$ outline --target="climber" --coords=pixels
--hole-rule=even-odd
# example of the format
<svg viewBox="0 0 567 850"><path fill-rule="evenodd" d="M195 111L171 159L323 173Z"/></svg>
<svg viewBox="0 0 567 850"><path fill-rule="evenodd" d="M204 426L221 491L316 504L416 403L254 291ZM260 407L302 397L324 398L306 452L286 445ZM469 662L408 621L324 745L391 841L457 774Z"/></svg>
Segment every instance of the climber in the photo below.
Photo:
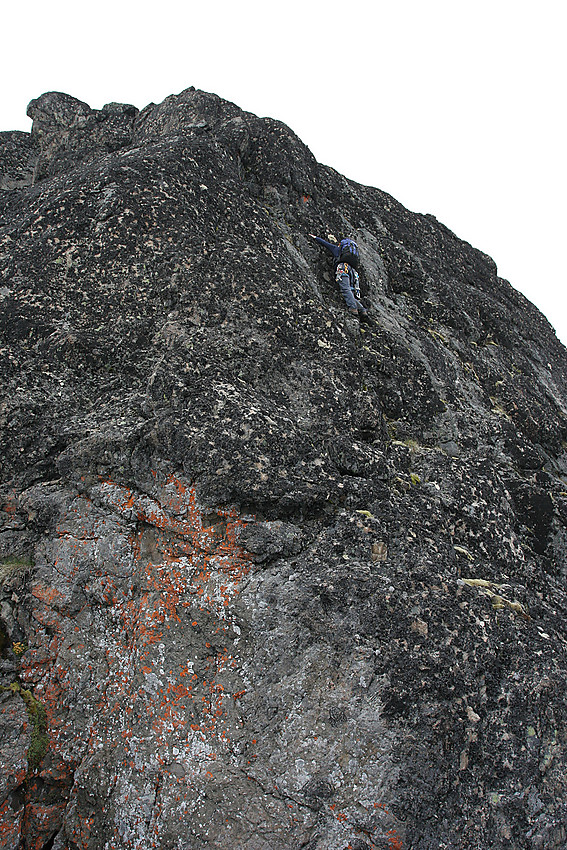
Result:
<svg viewBox="0 0 567 850"><path fill-rule="evenodd" d="M354 240L347 238L342 239L339 245L334 244L312 234L308 234L319 244L325 248L333 255L335 264L335 277L350 314L358 317L360 322L371 324L367 310L360 300L360 290L358 270L359 256L358 246Z"/></svg>

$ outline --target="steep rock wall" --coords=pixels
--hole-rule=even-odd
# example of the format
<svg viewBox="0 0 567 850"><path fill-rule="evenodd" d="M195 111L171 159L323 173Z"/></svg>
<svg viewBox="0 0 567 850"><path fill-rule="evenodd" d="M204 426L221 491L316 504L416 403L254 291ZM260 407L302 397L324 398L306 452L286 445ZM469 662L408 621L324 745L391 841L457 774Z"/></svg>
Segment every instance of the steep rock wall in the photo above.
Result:
<svg viewBox="0 0 567 850"><path fill-rule="evenodd" d="M4 774L0 834L9 848L291 848L559 848L565 846L565 592L567 533L567 354L540 313L497 274L495 264L429 216L414 215L380 190L359 186L319 163L282 123L253 116L215 96L190 89L140 111L112 103L97 111L67 95L49 93L31 102L32 134L3 134L0 147L1 401L2 714ZM355 235L363 255L362 289L375 323L366 329L346 314L328 266L308 233Z"/></svg>

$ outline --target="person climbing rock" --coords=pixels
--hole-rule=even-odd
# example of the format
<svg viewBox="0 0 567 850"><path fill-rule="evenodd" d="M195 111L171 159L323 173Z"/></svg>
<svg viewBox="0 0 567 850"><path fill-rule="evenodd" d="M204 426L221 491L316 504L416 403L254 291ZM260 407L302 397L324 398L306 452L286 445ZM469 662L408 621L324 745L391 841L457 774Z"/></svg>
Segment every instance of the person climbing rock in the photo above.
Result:
<svg viewBox="0 0 567 850"><path fill-rule="evenodd" d="M335 278L350 313L358 317L360 322L371 323L367 310L360 300L360 289L358 269L360 258L358 247L355 241L349 238L343 238L339 244L334 244L312 234L309 234L315 241L326 249L333 255L335 266Z"/></svg>

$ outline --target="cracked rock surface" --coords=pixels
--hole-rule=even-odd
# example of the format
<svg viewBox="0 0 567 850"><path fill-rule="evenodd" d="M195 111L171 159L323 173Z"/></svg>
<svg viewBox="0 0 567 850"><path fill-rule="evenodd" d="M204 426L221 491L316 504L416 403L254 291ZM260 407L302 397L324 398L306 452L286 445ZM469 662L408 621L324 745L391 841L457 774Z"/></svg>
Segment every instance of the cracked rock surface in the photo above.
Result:
<svg viewBox="0 0 567 850"><path fill-rule="evenodd" d="M354 183L320 163L285 124L251 115L211 94L189 89L142 110L116 102L96 110L66 94L50 92L31 102L32 132L0 134L0 648L0 843L9 850L214 850L506 850L561 850L566 846L567 352L537 309L498 275L494 262L428 215L412 214L384 192ZM325 256L307 234L354 236L364 258L360 281L374 324L362 328L345 310Z"/></svg>

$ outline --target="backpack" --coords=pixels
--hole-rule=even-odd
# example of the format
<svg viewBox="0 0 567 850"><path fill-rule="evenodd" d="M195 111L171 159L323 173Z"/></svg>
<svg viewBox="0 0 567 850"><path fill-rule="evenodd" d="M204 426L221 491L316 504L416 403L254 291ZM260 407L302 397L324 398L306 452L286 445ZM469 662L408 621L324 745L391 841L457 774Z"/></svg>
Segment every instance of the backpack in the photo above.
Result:
<svg viewBox="0 0 567 850"><path fill-rule="evenodd" d="M346 238L340 241L340 251L339 262L347 263L355 269L358 268L360 261L360 256L357 244L352 239Z"/></svg>

